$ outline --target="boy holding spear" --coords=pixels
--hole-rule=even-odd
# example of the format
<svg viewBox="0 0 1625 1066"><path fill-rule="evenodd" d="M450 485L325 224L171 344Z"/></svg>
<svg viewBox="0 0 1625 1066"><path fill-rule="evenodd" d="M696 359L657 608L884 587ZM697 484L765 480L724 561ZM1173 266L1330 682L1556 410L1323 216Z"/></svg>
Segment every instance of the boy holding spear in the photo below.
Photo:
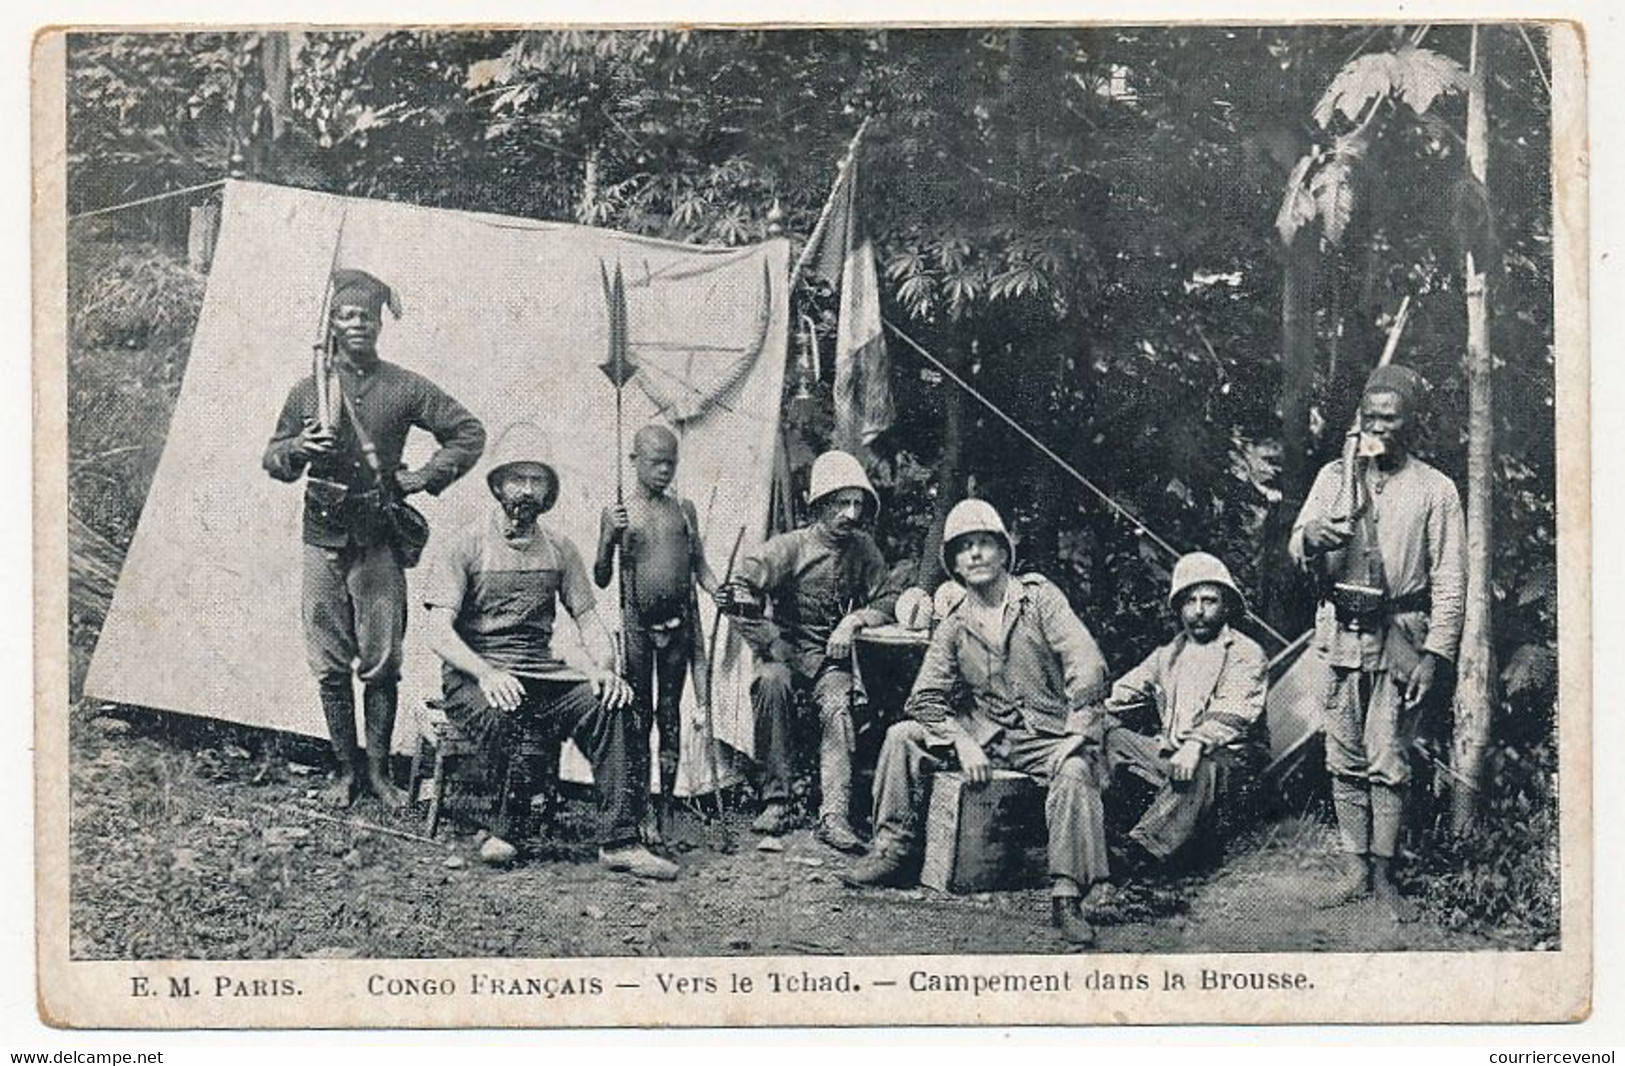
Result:
<svg viewBox="0 0 1625 1066"><path fill-rule="evenodd" d="M718 583L705 558L695 507L690 500L668 493L678 462L678 440L670 429L652 423L636 431L631 455L636 477L629 495L623 490L618 461L616 504L603 510L593 575L598 588L608 587L619 554L622 615L623 673L633 690L638 719L640 764L648 751L648 731L658 722L661 799L658 819L644 827L645 841L657 843L664 831L679 764L680 706L685 675L701 647L695 583L714 596ZM611 281L606 271L605 288L610 324L610 354L603 368L617 388L617 457L621 447L621 388L637 372L628 353L624 286L618 265ZM696 691L703 701L709 694Z"/></svg>

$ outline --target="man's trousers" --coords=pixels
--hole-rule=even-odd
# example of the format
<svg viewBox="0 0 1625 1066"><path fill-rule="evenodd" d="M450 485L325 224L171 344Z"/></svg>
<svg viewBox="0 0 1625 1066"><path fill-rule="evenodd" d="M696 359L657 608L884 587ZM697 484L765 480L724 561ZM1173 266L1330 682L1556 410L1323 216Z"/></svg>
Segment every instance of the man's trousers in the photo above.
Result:
<svg viewBox="0 0 1625 1066"><path fill-rule="evenodd" d="M763 802L786 802L790 796L790 784L794 773L797 691L810 688L819 719L819 773L821 792L820 817L834 816L844 820L849 817L853 752L855 744L850 705L853 681L850 671L827 664L810 684L784 663L768 662L758 664L752 686L759 791Z"/></svg>
<svg viewBox="0 0 1625 1066"><path fill-rule="evenodd" d="M1057 895L1087 890L1088 886L1110 876L1097 762L1098 753L1085 748L1081 736L1037 734L1021 730L1005 730L982 748L993 767L1029 774L1045 786L1049 873L1054 878L1064 878L1072 884L1056 884ZM957 765L951 741L925 723L909 720L896 723L887 732L877 767L874 787L876 848L917 849L927 781L931 773Z"/></svg>
<svg viewBox="0 0 1625 1066"><path fill-rule="evenodd" d="M574 742L591 763L599 811L601 844L611 847L637 840L648 776L638 777L631 750L636 743L634 710L629 706L613 712L602 707L589 683L521 679L526 695L518 708L510 713L489 705L473 677L450 669L446 673L444 706L448 717L484 753L487 765L500 782L505 780L509 795L501 798L525 817L531 797L546 783L544 776L556 762L557 749L566 737Z"/></svg>
<svg viewBox="0 0 1625 1066"><path fill-rule="evenodd" d="M1159 739L1121 726L1107 731L1105 742L1106 758L1114 774L1121 768L1132 772L1155 789L1153 798L1130 833L1129 837L1156 859L1164 861L1194 838L1200 829L1215 829L1213 816L1224 782L1225 773L1218 754L1203 754L1190 781L1178 782L1173 779L1169 756L1162 751Z"/></svg>
<svg viewBox="0 0 1625 1066"><path fill-rule="evenodd" d="M1404 681L1390 670L1367 671L1332 667L1326 702L1325 723L1327 768L1332 777L1332 793L1344 851L1392 859L1397 849L1411 773L1409 751L1420 715L1420 707L1403 707Z"/></svg>
<svg viewBox="0 0 1625 1066"><path fill-rule="evenodd" d="M318 681L329 684L348 683L353 671L367 684L395 684L400 676L401 647L407 624L406 578L388 543L362 547L354 544L338 549L304 544L301 603L307 660Z"/></svg>

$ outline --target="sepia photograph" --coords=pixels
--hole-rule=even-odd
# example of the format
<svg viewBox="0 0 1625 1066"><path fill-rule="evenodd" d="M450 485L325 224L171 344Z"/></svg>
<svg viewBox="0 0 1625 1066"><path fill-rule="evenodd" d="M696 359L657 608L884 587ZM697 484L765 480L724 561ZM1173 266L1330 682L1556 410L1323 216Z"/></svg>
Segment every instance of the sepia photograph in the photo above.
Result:
<svg viewBox="0 0 1625 1066"><path fill-rule="evenodd" d="M56 1026L579 1026L1161 1021L1556 1021L1584 1017L1591 996L1590 573L1584 58L1576 25L1531 21L767 27L89 27L43 32L34 49L38 919L42 1017Z"/></svg>

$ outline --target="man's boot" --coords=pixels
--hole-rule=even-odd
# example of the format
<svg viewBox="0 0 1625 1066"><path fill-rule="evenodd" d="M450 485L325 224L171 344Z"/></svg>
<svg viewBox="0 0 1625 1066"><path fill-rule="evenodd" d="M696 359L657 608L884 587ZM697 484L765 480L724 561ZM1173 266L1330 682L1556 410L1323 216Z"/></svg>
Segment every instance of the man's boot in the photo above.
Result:
<svg viewBox="0 0 1625 1066"><path fill-rule="evenodd" d="M365 687L364 708L366 731L366 779L369 790L386 808L397 809L407 807L407 796L390 781L389 764L397 706L397 687L393 684L370 683Z"/></svg>
<svg viewBox="0 0 1625 1066"><path fill-rule="evenodd" d="M1373 855L1371 860L1372 870L1372 891L1377 901L1386 907L1396 922L1406 924L1416 921L1418 917L1416 906L1401 894L1398 887L1391 879L1391 858Z"/></svg>
<svg viewBox="0 0 1625 1066"><path fill-rule="evenodd" d="M846 817L832 813L822 814L815 832L816 839L835 850L848 854L861 855L867 850L866 845L855 833Z"/></svg>
<svg viewBox="0 0 1625 1066"><path fill-rule="evenodd" d="M856 862L846 870L838 872L837 877L849 887L859 888L872 887L908 887L916 882L918 862L911 847L895 840L877 843L867 856Z"/></svg>
<svg viewBox="0 0 1625 1066"><path fill-rule="evenodd" d="M330 805L342 809L350 808L361 790L361 760L356 729L353 686L348 676L341 681L324 681L320 683L320 698L337 767L335 779L324 791L323 799Z"/></svg>
<svg viewBox="0 0 1625 1066"><path fill-rule="evenodd" d="M1365 854L1344 853L1345 869L1336 882L1317 899L1314 905L1319 909L1331 909L1368 897L1372 890L1372 877L1370 864Z"/></svg>
<svg viewBox="0 0 1625 1066"><path fill-rule="evenodd" d="M751 828L757 834L771 836L782 836L790 830L792 821L785 801L768 800L764 803L761 811L753 822Z"/></svg>
<svg viewBox="0 0 1625 1066"><path fill-rule="evenodd" d="M1078 946L1089 946L1095 943L1096 936L1094 928L1085 914L1082 896L1052 896L1051 925L1060 930L1062 936L1068 943Z"/></svg>
<svg viewBox="0 0 1625 1066"><path fill-rule="evenodd" d="M654 854L641 844L634 842L612 847L600 848L599 863L609 870L628 873L632 876L651 880L670 881L675 880L680 872L676 863Z"/></svg>

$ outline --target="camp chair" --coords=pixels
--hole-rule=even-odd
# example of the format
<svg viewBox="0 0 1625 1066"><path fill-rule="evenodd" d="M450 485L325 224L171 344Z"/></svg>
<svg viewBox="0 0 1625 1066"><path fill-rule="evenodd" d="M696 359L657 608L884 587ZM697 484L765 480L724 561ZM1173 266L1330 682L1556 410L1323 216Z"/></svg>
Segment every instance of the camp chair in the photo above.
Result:
<svg viewBox="0 0 1625 1066"><path fill-rule="evenodd" d="M500 768L491 766L483 750L446 716L442 700L437 698L426 701L425 723L413 758L409 794L414 802L426 799L425 830L427 836L435 837L443 816L449 811L460 812L471 820L483 820L493 814L504 820L511 813L502 807L509 795L506 778L510 763L506 759ZM523 744L517 754L521 757L545 755L548 769L542 777L543 825L550 825L557 808L559 743L547 743L544 750L534 750ZM504 779L496 780L499 769Z"/></svg>

